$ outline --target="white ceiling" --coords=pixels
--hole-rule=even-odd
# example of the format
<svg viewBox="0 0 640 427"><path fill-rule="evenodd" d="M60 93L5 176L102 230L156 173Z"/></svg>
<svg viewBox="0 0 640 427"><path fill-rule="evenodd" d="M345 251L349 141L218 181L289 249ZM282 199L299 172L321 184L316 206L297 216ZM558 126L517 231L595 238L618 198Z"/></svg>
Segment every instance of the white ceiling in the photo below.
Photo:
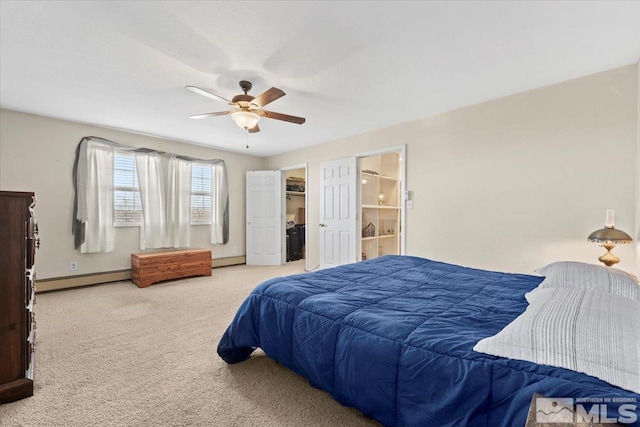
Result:
<svg viewBox="0 0 640 427"><path fill-rule="evenodd" d="M640 56L640 2L452 2L406 2L394 1L312 2L68 1L1 1L0 6L0 107L162 137L260 156L272 155L438 113L455 108L636 62ZM263 118L260 133L249 135L250 150L246 150L247 134L227 116L192 121L189 115L226 110L228 106L183 89L193 84L229 99L240 92L238 80L252 80L254 97L274 85L288 94L266 107L270 110L307 118L303 126Z"/></svg>

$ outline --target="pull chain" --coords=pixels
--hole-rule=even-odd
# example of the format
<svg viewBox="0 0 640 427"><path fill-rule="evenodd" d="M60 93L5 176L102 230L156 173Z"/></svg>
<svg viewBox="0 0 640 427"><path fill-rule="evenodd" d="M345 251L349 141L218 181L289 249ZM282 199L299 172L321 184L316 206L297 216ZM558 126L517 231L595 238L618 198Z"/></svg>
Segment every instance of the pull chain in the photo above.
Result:
<svg viewBox="0 0 640 427"><path fill-rule="evenodd" d="M247 138L246 149L249 149L249 132L247 128Z"/></svg>

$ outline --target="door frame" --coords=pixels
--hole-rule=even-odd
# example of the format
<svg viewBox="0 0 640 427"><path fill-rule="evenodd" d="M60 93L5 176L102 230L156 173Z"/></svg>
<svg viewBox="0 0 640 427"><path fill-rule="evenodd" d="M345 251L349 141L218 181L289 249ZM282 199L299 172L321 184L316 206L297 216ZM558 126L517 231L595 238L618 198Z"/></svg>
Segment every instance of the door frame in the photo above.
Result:
<svg viewBox="0 0 640 427"><path fill-rule="evenodd" d="M401 180L401 213L400 211L401 224L400 255L406 255L406 235L407 231L406 214L406 203L408 196L406 182L406 166L407 162L406 151L406 144L393 146L355 154L358 171L357 191L356 195L357 199L357 221L359 229L362 230L362 217L361 213L362 209L361 196L361 159L365 157L377 156L377 155L400 152L401 158L400 178ZM362 253L362 240L358 238L356 244L356 254Z"/></svg>
<svg viewBox="0 0 640 427"><path fill-rule="evenodd" d="M291 170L304 169L305 181L305 246L309 245L308 237L309 237L308 227L309 223L309 182L308 171L309 173L308 163L303 163L298 165L283 167L279 169L283 172L283 196L285 201L285 205L283 219L283 229L286 233L286 172ZM309 258L308 254L305 254L305 270L309 272ZM285 233L283 251L286 261L286 235Z"/></svg>

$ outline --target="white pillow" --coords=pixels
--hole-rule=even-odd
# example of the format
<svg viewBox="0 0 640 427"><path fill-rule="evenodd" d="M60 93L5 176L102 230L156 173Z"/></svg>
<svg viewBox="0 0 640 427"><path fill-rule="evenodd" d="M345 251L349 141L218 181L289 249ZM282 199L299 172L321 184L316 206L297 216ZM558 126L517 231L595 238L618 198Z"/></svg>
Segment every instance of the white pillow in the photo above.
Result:
<svg viewBox="0 0 640 427"><path fill-rule="evenodd" d="M640 394L640 303L633 300L602 292L579 289L560 289L539 289L527 295L530 303L526 311L497 334L479 341L474 347L475 351L497 356L517 359L574 370L594 376L617 386Z"/></svg>
<svg viewBox="0 0 640 427"><path fill-rule="evenodd" d="M538 273L545 276L544 280L539 286L539 288L565 288L588 289L597 290L632 299L640 302L640 286L636 278L631 274L614 268L578 262L566 261L556 262L535 270Z"/></svg>

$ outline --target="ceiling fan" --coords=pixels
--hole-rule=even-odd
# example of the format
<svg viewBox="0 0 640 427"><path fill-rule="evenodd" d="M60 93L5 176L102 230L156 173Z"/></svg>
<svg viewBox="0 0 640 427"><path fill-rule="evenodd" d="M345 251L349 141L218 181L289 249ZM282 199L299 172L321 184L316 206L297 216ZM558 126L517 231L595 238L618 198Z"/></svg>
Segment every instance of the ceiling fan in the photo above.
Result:
<svg viewBox="0 0 640 427"><path fill-rule="evenodd" d="M252 87L252 83L248 81L242 80L239 84L244 93L234 96L231 101L208 91L194 86L186 86L186 88L200 95L222 102L227 103L235 108L231 110L190 116L193 119L199 119L216 116L230 115L237 125L251 133L259 132L258 122L263 117L294 123L301 124L305 123L305 118L264 110L262 108L268 104L282 97L286 94L280 89L273 87L256 97L246 94Z"/></svg>

